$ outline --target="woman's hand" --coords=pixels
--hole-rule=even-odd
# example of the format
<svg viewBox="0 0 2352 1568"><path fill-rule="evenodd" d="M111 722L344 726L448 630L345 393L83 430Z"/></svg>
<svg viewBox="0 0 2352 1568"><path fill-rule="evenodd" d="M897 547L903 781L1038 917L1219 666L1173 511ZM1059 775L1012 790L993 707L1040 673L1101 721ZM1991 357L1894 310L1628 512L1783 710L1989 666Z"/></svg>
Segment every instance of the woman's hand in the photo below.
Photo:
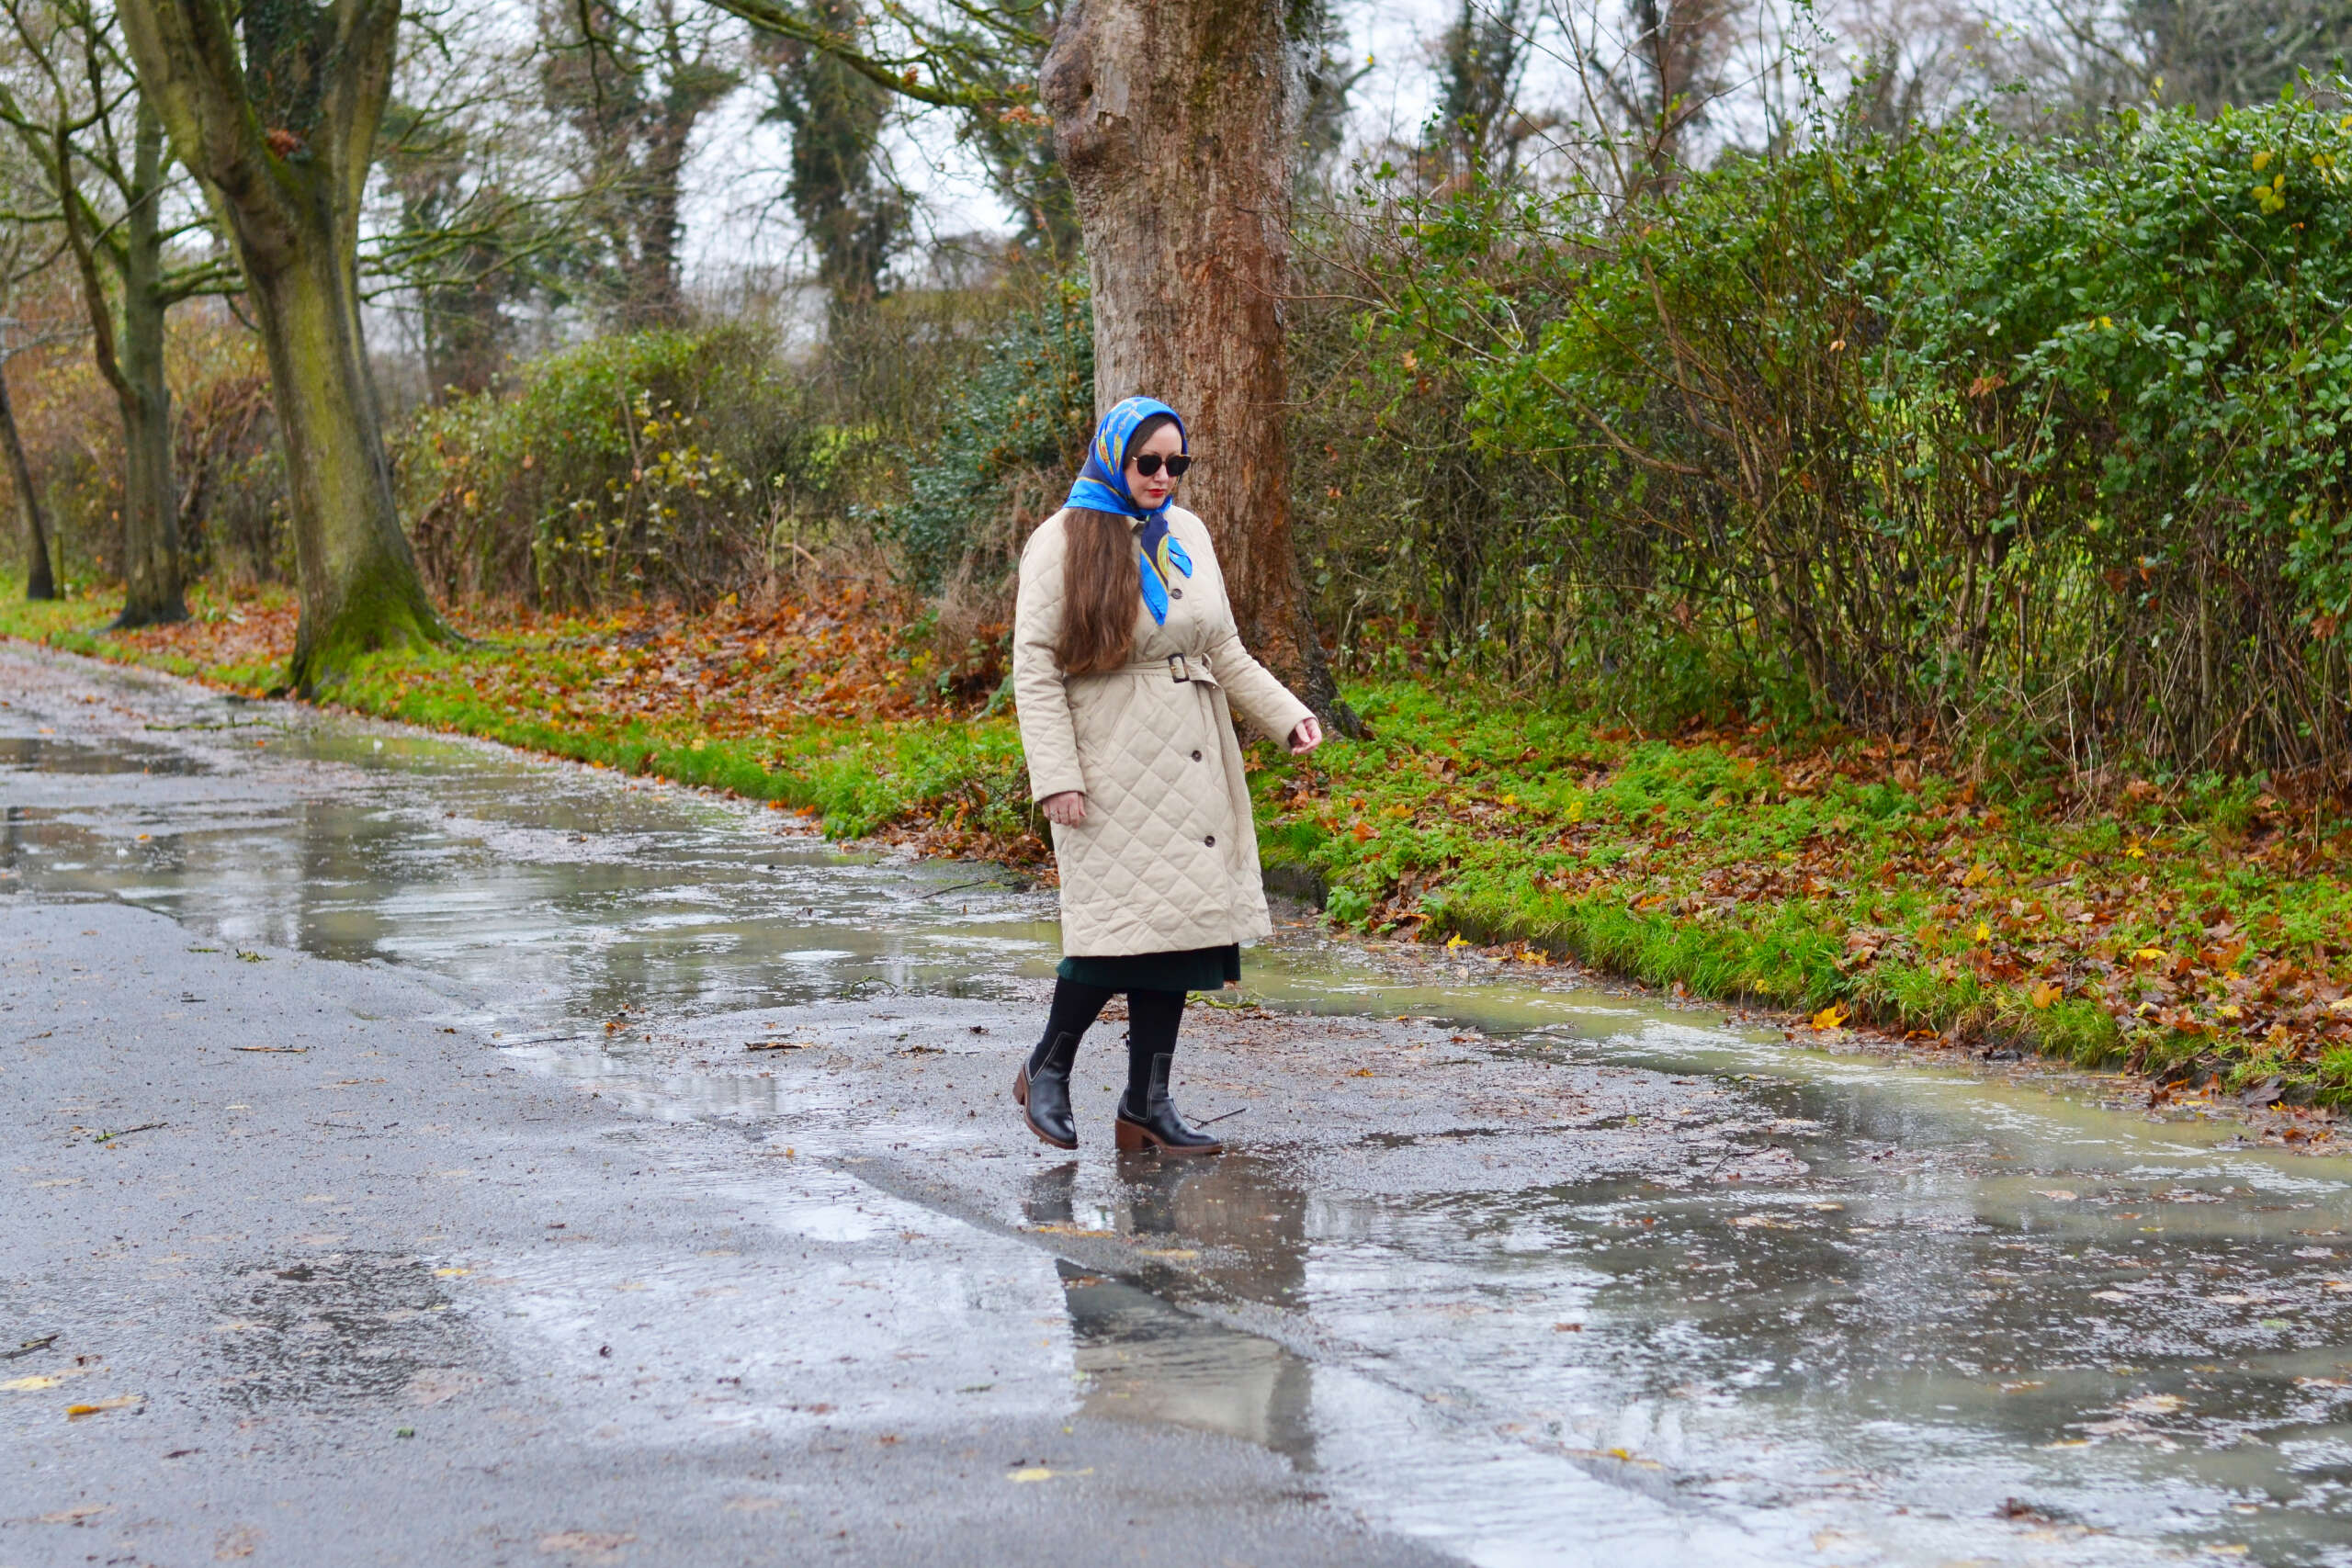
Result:
<svg viewBox="0 0 2352 1568"><path fill-rule="evenodd" d="M1086 797L1082 792L1066 791L1046 797L1039 804L1044 814L1054 824L1073 828L1082 824L1086 812Z"/></svg>
<svg viewBox="0 0 2352 1568"><path fill-rule="evenodd" d="M1302 755L1311 751L1322 743L1324 737L1319 722L1316 717L1309 716L1300 721L1291 733L1288 742L1289 750L1295 755Z"/></svg>

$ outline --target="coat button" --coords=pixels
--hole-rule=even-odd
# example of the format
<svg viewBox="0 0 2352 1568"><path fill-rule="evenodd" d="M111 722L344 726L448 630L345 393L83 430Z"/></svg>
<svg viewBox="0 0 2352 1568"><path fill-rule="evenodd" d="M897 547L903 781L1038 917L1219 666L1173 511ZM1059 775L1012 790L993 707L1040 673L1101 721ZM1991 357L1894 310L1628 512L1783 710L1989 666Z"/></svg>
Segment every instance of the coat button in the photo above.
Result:
<svg viewBox="0 0 2352 1568"><path fill-rule="evenodd" d="M1184 596L1182 588L1171 588L1170 591L1171 597L1175 599L1181 599Z"/></svg>
<svg viewBox="0 0 2352 1568"><path fill-rule="evenodd" d="M1203 755L1200 750L1195 750L1191 754L1192 760L1198 761L1202 760Z"/></svg>
<svg viewBox="0 0 2352 1568"><path fill-rule="evenodd" d="M1204 841L1205 847L1215 847L1216 840L1215 835L1210 835L1205 838Z"/></svg>

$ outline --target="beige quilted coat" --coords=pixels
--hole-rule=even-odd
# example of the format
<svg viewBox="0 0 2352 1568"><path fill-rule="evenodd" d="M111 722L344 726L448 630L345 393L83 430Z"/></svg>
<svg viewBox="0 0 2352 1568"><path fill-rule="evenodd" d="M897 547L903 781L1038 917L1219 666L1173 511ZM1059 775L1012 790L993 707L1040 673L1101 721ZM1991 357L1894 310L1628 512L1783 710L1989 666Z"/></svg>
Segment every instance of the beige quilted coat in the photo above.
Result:
<svg viewBox="0 0 2352 1568"><path fill-rule="evenodd" d="M1087 796L1086 818L1079 828L1054 826L1066 956L1097 956L1190 950L1259 939L1271 933L1241 753L1230 716L1233 710L1271 737L1286 738L1311 711L1242 649L1209 534L1195 514L1171 506L1169 530L1191 556L1193 574L1174 580L1166 625L1155 624L1138 596L1133 665L1120 671L1066 678L1054 660L1063 598L1064 513L1037 527L1023 549L1013 632L1012 680L1034 799L1076 789Z"/></svg>

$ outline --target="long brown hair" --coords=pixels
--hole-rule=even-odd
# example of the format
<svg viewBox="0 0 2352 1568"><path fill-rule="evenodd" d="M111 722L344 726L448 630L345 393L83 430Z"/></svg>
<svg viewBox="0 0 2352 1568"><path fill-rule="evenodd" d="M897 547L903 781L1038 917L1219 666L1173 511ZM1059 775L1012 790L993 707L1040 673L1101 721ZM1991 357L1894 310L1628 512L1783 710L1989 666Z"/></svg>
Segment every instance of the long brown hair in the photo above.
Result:
<svg viewBox="0 0 2352 1568"><path fill-rule="evenodd" d="M1066 514L1062 619L1055 650L1056 661L1066 675L1080 675L1116 670L1130 661L1141 599L1140 559L1129 517L1088 508L1072 508Z"/></svg>
<svg viewBox="0 0 2352 1568"><path fill-rule="evenodd" d="M1141 597L1140 559L1131 518L1090 508L1070 508L1066 516L1062 622L1054 654L1065 675L1080 675L1116 670L1130 661ZM1156 413L1139 423L1127 440L1121 462L1166 426L1177 423L1167 413Z"/></svg>

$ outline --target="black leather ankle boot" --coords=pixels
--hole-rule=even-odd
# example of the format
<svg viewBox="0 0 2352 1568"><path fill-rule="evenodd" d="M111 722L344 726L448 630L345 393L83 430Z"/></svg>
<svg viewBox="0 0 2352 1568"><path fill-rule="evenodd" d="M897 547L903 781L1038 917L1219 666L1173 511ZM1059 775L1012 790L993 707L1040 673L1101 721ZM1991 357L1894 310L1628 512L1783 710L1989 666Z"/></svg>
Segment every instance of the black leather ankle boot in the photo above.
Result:
<svg viewBox="0 0 2352 1568"><path fill-rule="evenodd" d="M1040 1043L1024 1061L1015 1079L1014 1098L1024 1109L1026 1123L1040 1139L1054 1146L1068 1150L1078 1146L1068 1081L1080 1039L1078 1034L1061 1033Z"/></svg>
<svg viewBox="0 0 2352 1568"><path fill-rule="evenodd" d="M1206 1155L1221 1153L1225 1145L1218 1139L1186 1126L1174 1107L1169 1092L1171 1055L1159 1054L1153 1056L1147 1101L1141 1109L1130 1105L1128 1095L1123 1092L1114 1121L1115 1145L1122 1153L1152 1150L1175 1155Z"/></svg>

